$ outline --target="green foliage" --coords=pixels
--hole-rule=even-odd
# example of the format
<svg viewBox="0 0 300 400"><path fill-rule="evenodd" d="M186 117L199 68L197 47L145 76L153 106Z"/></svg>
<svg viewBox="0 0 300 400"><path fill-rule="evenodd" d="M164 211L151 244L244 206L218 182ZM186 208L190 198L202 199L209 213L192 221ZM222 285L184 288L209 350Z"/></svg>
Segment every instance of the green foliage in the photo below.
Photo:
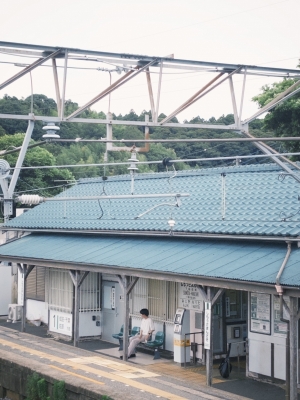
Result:
<svg viewBox="0 0 300 400"><path fill-rule="evenodd" d="M27 391L26 389L27 396L26 400L50 400L50 397L47 396L47 383L44 379L40 378L38 374L35 371L33 374L28 377L27 384Z"/></svg>
<svg viewBox="0 0 300 400"><path fill-rule="evenodd" d="M55 156L48 151L45 147L36 147L28 149L22 166L54 166L50 169L28 169L21 170L16 188L16 192L31 191L29 190L40 188L35 194L41 194L45 196L53 195L60 192L62 188L47 189L45 188L61 185L61 182L55 182L59 180L74 180L74 177L71 172L66 169L62 169L54 168L57 162ZM5 135L0 138L0 149L9 150L22 145L24 138L24 134L18 133L14 135ZM14 167L18 158L19 152L15 152L2 157L10 164L10 167ZM33 139L29 144L34 144Z"/></svg>
<svg viewBox="0 0 300 400"><path fill-rule="evenodd" d="M40 379L39 381L38 379L37 385L38 393L40 400L46 400L48 399L47 392L47 381L46 383L45 379Z"/></svg>
<svg viewBox="0 0 300 400"><path fill-rule="evenodd" d="M40 379L39 375L35 372L33 374L28 377L26 391L27 396L26 400L40 400L38 390L38 382Z"/></svg>
<svg viewBox="0 0 300 400"><path fill-rule="evenodd" d="M66 400L66 395L65 382L63 381L56 381L53 386L53 393L52 400Z"/></svg>
<svg viewBox="0 0 300 400"><path fill-rule="evenodd" d="M263 128L266 130L270 130L277 136L299 136L300 124L300 95L298 93L275 107L269 111L264 120ZM270 86L267 85L262 87L262 93L254 97L253 100L261 107L267 104L279 94L291 86L295 83L295 79L284 79L283 81L275 83ZM292 141L294 142L282 142L282 149L293 152L300 152L300 146L299 142ZM294 160L298 160L300 157L294 157Z"/></svg>
<svg viewBox="0 0 300 400"><path fill-rule="evenodd" d="M49 190L44 188L55 185L54 180L68 180L107 175L128 174L128 165L116 165L104 167L96 166L86 167L82 165L103 163L105 150L105 145L101 143L79 141L78 143L54 142L47 143L44 147L38 147L28 150L23 166L52 165L52 169L22 170L18 183L17 191L26 191L41 187L40 194L48 196L58 193L60 189ZM149 153L138 153L138 160L143 161L161 161L165 158L177 159L181 158L188 159L253 154L257 154L257 149L250 143L190 143L173 141L173 143L151 144ZM219 138L232 137L233 133L225 130L178 128L162 126L163 127L150 127L150 134L152 139L177 139L207 137L212 138ZM116 152L112 151L108 153L108 162L115 163L127 162L130 157L131 146L144 147L144 143L138 140L144 138L144 127L113 125L113 139L132 139L132 143L126 143L127 151ZM80 123L60 123L60 137L67 139L98 139L106 137L106 124ZM11 146L21 146L24 136L18 132L25 132L27 128L27 121L0 119L0 150L11 148ZM29 114L31 107L31 97L24 99L19 99L5 95L0 101L0 113L16 114ZM33 99L33 112L37 115L46 115L53 116L57 115L57 107L55 101L40 94L34 94ZM231 113L218 118L212 117L206 121L198 115L185 123L212 123L226 125L234 123L234 118ZM151 111L144 110L138 115L134 110L130 110L126 115L113 115L113 119L136 121L145 121L145 114L149 115L151 121ZM201 168L209 166L217 166L224 163L219 161L209 162L198 162L193 161L186 163L176 163L174 167L178 170L189 168ZM88 109L81 113L80 118L101 119L106 119L105 113ZM166 170L164 166L160 164L139 165L139 172L154 172ZM32 137L35 140L41 140L44 133L42 122L36 121ZM78 108L78 104L68 99L65 103L65 114L69 115ZM260 134L262 127L262 120L255 120L250 125L256 135ZM15 164L18 152L5 157L12 167ZM77 168L67 169L60 169L53 167L56 165L81 165ZM158 120L160 121L167 115L160 113ZM121 142L113 146L125 146ZM171 121L178 122L176 118Z"/></svg>
<svg viewBox="0 0 300 400"><path fill-rule="evenodd" d="M46 380L42 378L35 372L27 378L26 396L27 394L26 400L66 400L67 398L65 385L65 381L55 381L53 385L52 395L51 399L47 394L48 394L47 388L47 384ZM102 395L99 400L114 400L110 396L106 395Z"/></svg>

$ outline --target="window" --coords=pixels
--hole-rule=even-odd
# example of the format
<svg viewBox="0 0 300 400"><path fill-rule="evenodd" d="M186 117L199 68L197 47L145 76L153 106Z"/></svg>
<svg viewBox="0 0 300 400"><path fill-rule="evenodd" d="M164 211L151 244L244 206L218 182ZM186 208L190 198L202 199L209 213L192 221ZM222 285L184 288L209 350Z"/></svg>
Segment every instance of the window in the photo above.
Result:
<svg viewBox="0 0 300 400"><path fill-rule="evenodd" d="M153 318L165 321L173 321L177 305L178 291L177 285L175 282L171 282L149 279L140 278L134 288L132 296L133 304L133 314L138 316L141 308L148 308L150 313Z"/></svg>
<svg viewBox="0 0 300 400"><path fill-rule="evenodd" d="M50 269L49 278L49 290L48 297L49 309L63 312L67 312L71 313L72 311L73 288L73 284L70 276L68 271L55 269Z"/></svg>
<svg viewBox="0 0 300 400"><path fill-rule="evenodd" d="M86 277L83 282L80 288L80 312L96 311L100 311L100 274L94 272L90 272Z"/></svg>
<svg viewBox="0 0 300 400"><path fill-rule="evenodd" d="M229 320L245 320L247 317L247 293L245 292L233 290L226 290L225 293L225 305L226 319Z"/></svg>
<svg viewBox="0 0 300 400"><path fill-rule="evenodd" d="M36 300L45 301L45 267L43 267L35 266L28 276L26 280L26 298Z"/></svg>
<svg viewBox="0 0 300 400"><path fill-rule="evenodd" d="M57 311L71 313L73 309L73 291L74 287L68 270L50 269L49 278L49 293L48 297L49 309ZM79 308L81 312L96 311L100 311L100 274L92 272L90 272L84 280L80 288L80 301Z"/></svg>

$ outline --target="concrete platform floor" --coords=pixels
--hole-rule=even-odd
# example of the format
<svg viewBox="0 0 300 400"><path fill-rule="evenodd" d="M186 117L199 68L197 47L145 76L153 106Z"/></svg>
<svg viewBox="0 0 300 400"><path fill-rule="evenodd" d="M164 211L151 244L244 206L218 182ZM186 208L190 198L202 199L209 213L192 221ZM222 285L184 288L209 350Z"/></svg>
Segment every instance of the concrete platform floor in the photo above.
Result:
<svg viewBox="0 0 300 400"><path fill-rule="evenodd" d="M152 385L163 380L166 390L174 390L185 387L189 394L189 398L202 398L211 400L216 399L242 399L265 400L285 400L285 389L283 385L277 385L261 382L246 378L245 373L245 364L232 361L233 369L228 379L225 379L220 376L218 369L219 361L214 365L213 374L213 388L208 388L205 383L206 381L206 372L204 366L190 366L186 368L181 367L172 360L168 360L163 358L159 360L153 360L153 356L138 351L136 358L129 359L129 362L122 361L118 358L122 353L118 350L118 346L111 343L99 340L84 341L79 343L79 348L91 353L91 356L96 354L106 356L119 363L123 363L138 368L142 371L159 376L160 378L151 377ZM26 324L26 334L37 336L41 338L49 339L51 337L47 333L47 327L42 325L38 327ZM12 331L11 336L14 337L21 327L20 323L8 323L5 318L0 317L0 328L5 327ZM72 347L72 342L64 342L60 340L51 340L68 346L68 352L76 352L76 348ZM200 390L198 397L197 390ZM297 398L300 400L300 394Z"/></svg>

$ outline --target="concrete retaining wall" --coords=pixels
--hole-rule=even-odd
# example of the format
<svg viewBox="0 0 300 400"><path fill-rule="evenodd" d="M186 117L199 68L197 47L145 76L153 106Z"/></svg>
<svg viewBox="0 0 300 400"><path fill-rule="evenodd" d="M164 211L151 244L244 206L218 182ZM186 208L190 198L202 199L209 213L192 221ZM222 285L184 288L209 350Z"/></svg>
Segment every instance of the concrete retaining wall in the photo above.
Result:
<svg viewBox="0 0 300 400"><path fill-rule="evenodd" d="M32 372L37 372L41 378L44 378L48 384L48 395L51 398L54 381L65 379L56 371L51 371L51 375L38 370L30 367L21 365L17 362L0 358L0 398L8 397L12 400L24 400L26 397L26 386L28 377L34 373ZM65 384L68 400L99 400L102 395L109 394L104 392L100 393L97 387L97 391L81 386L80 379L71 377L65 380ZM73 378L74 384L72 381Z"/></svg>

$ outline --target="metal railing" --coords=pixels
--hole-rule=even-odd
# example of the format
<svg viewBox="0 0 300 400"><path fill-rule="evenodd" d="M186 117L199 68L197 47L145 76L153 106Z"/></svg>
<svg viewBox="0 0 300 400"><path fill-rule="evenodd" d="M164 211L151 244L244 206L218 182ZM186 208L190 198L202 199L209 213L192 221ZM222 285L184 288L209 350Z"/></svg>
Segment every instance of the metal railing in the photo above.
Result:
<svg viewBox="0 0 300 400"><path fill-rule="evenodd" d="M195 341L195 335L197 334L201 334L203 339L203 332L189 332L191 333L187 333L183 336L185 336L185 345L187 342L187 336L189 336L193 335L193 342L190 341L190 342L189 346L184 346L187 347L191 347L191 349L193 352L193 364L196 364L196 357L197 347L199 346L203 346L203 343L197 343ZM186 352L184 352L184 367L186 367ZM204 353L202 350L202 361ZM203 340L201 341L203 342Z"/></svg>
<svg viewBox="0 0 300 400"><path fill-rule="evenodd" d="M237 370L238 377L240 374L240 355L241 357L240 351L240 345L242 345L241 347L243 347L245 355L246 355L247 351L247 339L241 341L237 341L231 342L231 345L236 345L237 356L237 365L238 371ZM227 349L229 344L230 343L227 343Z"/></svg>

